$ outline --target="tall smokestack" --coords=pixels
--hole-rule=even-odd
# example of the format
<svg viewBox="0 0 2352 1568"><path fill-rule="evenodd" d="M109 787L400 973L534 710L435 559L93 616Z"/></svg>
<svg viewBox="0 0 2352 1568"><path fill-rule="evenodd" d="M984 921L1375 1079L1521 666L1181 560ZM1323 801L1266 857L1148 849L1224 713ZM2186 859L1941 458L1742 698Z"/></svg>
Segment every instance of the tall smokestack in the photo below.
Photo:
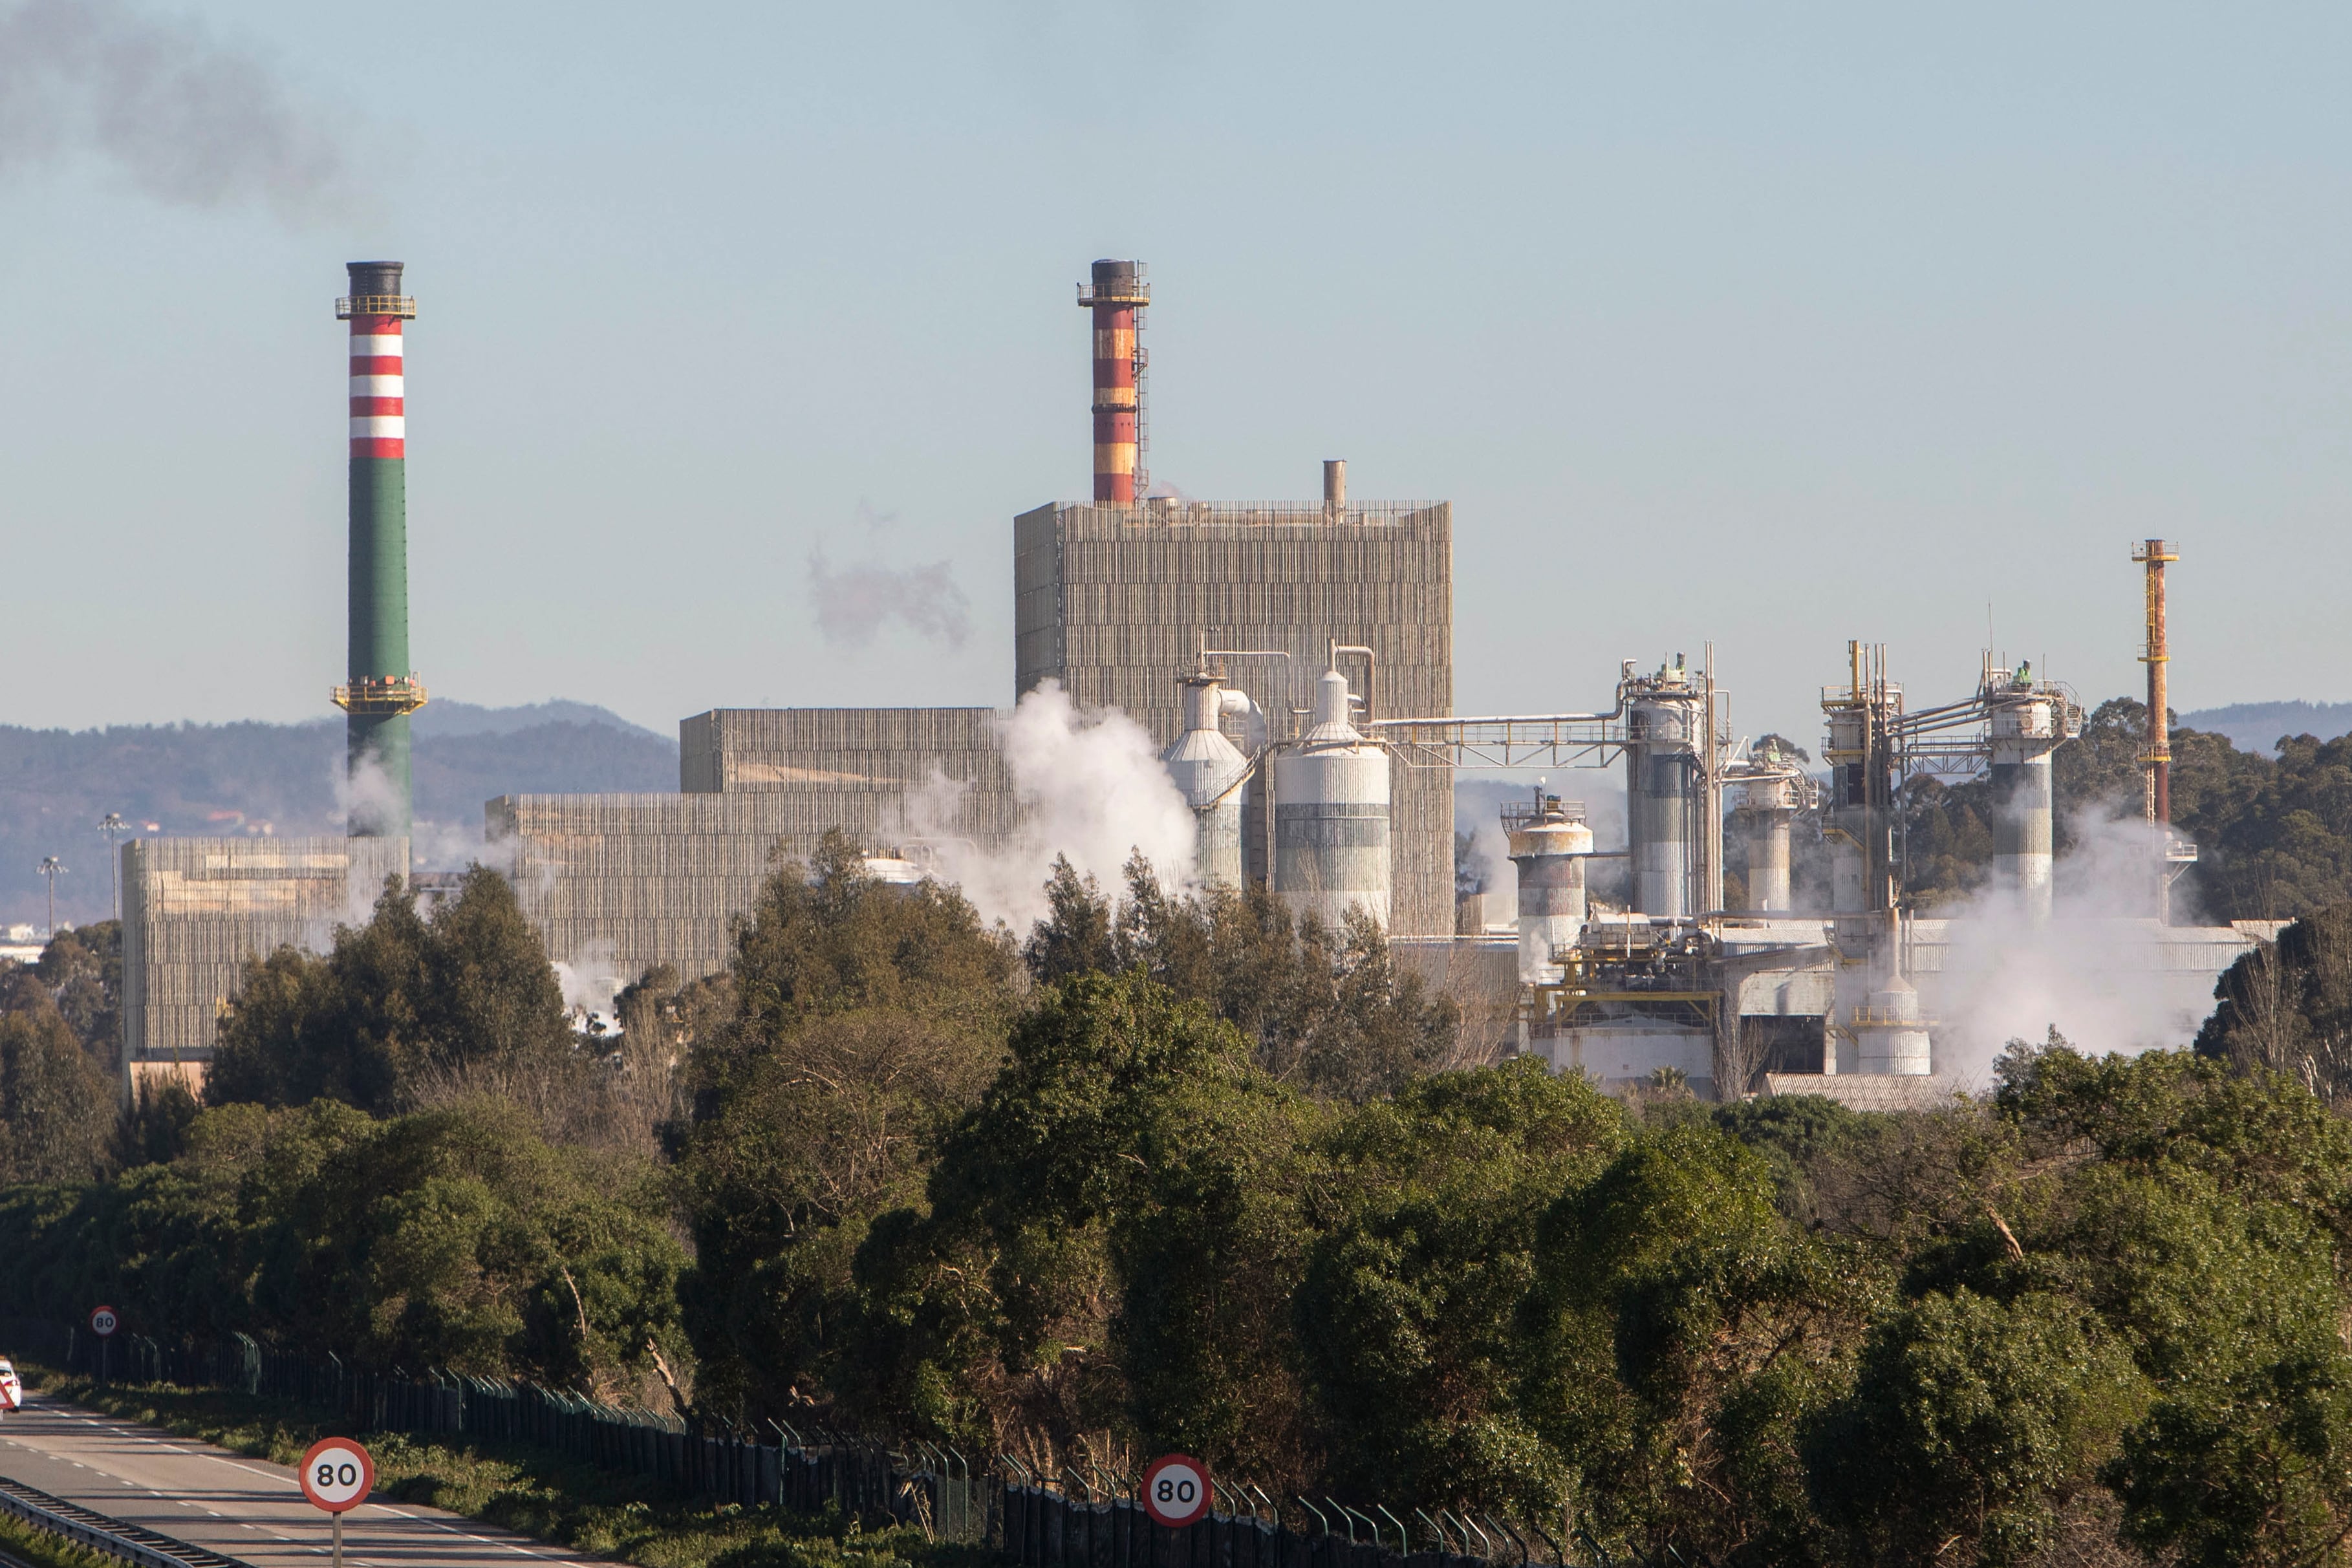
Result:
<svg viewBox="0 0 2352 1568"><path fill-rule="evenodd" d="M415 301L401 295L403 264L396 262L348 263L351 295L337 301L337 317L350 322L349 591L347 682L332 690L332 699L347 712L347 764L352 785L347 831L358 837L406 837L412 825L412 788L409 715L427 699L409 667L405 538L404 320L415 318Z"/></svg>
<svg viewBox="0 0 2352 1568"><path fill-rule="evenodd" d="M1091 283L1078 286L1077 302L1093 312L1094 499L1098 503L1130 504L1139 498L1143 481L1141 374L1146 360L1138 338L1144 308L1150 303L1150 288L1140 262L1103 259L1092 263Z"/></svg>
<svg viewBox="0 0 2352 1568"><path fill-rule="evenodd" d="M1347 504L1347 466L1345 459L1323 461L1323 500L1327 509L1335 511L1345 510Z"/></svg>
<svg viewBox="0 0 2352 1568"><path fill-rule="evenodd" d="M2132 553L2134 560L2145 563L2147 637L2142 660L2147 665L2147 744L2141 758L2147 769L2147 810L2148 821L2160 825L2169 825L2168 666L2166 618L2166 564L2179 559L2161 538L2150 538Z"/></svg>

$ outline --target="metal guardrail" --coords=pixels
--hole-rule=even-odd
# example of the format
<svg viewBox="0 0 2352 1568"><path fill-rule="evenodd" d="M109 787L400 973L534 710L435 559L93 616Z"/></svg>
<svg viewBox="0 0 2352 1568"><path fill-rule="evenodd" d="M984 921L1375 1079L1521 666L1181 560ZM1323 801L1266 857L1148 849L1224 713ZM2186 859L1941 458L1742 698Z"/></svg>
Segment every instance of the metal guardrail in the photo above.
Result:
<svg viewBox="0 0 2352 1568"><path fill-rule="evenodd" d="M92 1511L8 1478L0 1477L0 1511L78 1544L144 1568L250 1568L244 1562Z"/></svg>

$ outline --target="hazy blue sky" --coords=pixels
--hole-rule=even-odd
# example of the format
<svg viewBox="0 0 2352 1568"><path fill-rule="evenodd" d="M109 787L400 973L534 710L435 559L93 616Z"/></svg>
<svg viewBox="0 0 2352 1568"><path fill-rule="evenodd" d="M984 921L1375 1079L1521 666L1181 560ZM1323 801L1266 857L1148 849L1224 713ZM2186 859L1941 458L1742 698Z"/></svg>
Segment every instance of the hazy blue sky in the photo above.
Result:
<svg viewBox="0 0 2352 1568"><path fill-rule="evenodd" d="M1349 457L1354 494L1454 501L1458 706L1521 711L1604 701L1618 662L1715 643L1743 727L1817 735L1816 687L1839 676L1847 636L1881 640L1920 699L1960 695L1986 632L2095 697L2138 688L2136 537L2176 537L2176 704L2352 695L2344 601L2352 437L2352 10L2341 5L1507 5L436 4L373 8L255 0L57 7L1 4L0 302L1 721L46 725L318 716L342 664L344 341L331 309L351 257L407 261L414 662L434 691L486 704L581 697L661 728L709 706L1006 702L1011 687L1010 517L1088 487L1087 337L1071 287L1098 255L1150 264L1153 475L1205 499L1308 497L1325 456ZM813 551L832 571L936 564L969 600L969 638L885 622L863 649L826 642L810 587Z"/></svg>

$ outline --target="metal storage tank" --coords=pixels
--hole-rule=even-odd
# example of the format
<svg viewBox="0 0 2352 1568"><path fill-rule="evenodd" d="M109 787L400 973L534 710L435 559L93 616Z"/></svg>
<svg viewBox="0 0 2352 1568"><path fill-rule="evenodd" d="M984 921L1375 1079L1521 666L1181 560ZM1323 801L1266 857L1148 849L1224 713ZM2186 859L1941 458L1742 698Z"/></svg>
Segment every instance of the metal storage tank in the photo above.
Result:
<svg viewBox="0 0 2352 1568"><path fill-rule="evenodd" d="M1593 836L1580 811L1564 808L1559 797L1538 790L1533 806L1506 807L1504 815L1512 861L1517 872L1518 978L1525 985L1557 983L1563 977L1563 967L1553 959L1554 949L1573 946L1581 933L1587 915L1585 860L1593 850Z"/></svg>
<svg viewBox="0 0 2352 1568"><path fill-rule="evenodd" d="M2014 674L1998 671L1989 696L1991 791L1994 802L1994 874L1999 884L2013 890L2023 919L2030 925L2043 925L2050 917L2053 878L2053 817L2054 798L2051 754L2063 740L2057 697L2034 685L2030 665L2021 665Z"/></svg>
<svg viewBox="0 0 2352 1568"><path fill-rule="evenodd" d="M1865 1074L1925 1076L1931 1071L1930 1039L1916 988L1899 974L1892 976L1871 993L1866 1007L1853 1014L1851 1020L1856 1042L1859 1072Z"/></svg>
<svg viewBox="0 0 2352 1568"><path fill-rule="evenodd" d="M1296 920L1311 914L1328 927L1338 927L1349 908L1359 908L1386 927L1391 913L1391 802L1389 755L1384 747L1367 739L1349 721L1349 688L1345 677L1333 669L1318 679L1311 727L1302 739L1276 752L1273 770L1276 839L1275 889Z"/></svg>
<svg viewBox="0 0 2352 1568"><path fill-rule="evenodd" d="M1694 894L1704 806L1704 768L1696 749L1704 732L1703 697L1679 656L1674 665L1629 683L1628 817L1634 909L1654 916L1687 917L1697 912Z"/></svg>
<svg viewBox="0 0 2352 1568"><path fill-rule="evenodd" d="M1240 888L1244 880L1244 786L1250 773L1251 760L1222 730L1221 719L1229 713L1249 718L1254 749L1265 744L1265 719L1248 695L1224 687L1222 674L1204 665L1180 679L1184 729L1162 756L1169 773L1193 812L1196 821L1198 877L1204 887Z"/></svg>
<svg viewBox="0 0 2352 1568"><path fill-rule="evenodd" d="M1782 912L1791 910L1791 826L1797 807L1796 782L1792 778L1774 777L1748 780L1743 785L1742 825L1748 830L1747 908L1754 911Z"/></svg>

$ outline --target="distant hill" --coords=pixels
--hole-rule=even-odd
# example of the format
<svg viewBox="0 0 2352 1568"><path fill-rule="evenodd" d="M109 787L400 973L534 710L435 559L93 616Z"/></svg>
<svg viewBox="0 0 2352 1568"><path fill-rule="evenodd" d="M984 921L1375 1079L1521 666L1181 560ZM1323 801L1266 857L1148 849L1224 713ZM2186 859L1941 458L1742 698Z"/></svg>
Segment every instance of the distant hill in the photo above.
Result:
<svg viewBox="0 0 2352 1568"><path fill-rule="evenodd" d="M2309 734L2325 741L2352 733L2352 703L2315 704L2300 701L2243 704L2177 714L2177 722L2183 727L2226 736L2239 750L2274 755L2277 741L2283 737Z"/></svg>
<svg viewBox="0 0 2352 1568"><path fill-rule="evenodd" d="M110 895L106 845L95 826L108 812L120 812L140 836L229 834L289 836L341 831L336 792L342 768L344 727L336 719L292 725L253 723L128 727L74 732L0 726L0 923L39 922L46 918L46 886L36 867L52 854L69 869L57 883L59 921L79 923L106 917ZM509 792L667 791L678 787L677 743L591 705L558 701L501 710L436 699L416 716L414 760L419 867L461 867L479 844L484 801Z"/></svg>
<svg viewBox="0 0 2352 1568"><path fill-rule="evenodd" d="M436 698L411 717L413 733L419 737L509 734L551 724L567 724L608 727L628 734L674 745L675 737L636 725L602 706L561 699L529 705L496 708ZM340 720L320 720L340 728Z"/></svg>

